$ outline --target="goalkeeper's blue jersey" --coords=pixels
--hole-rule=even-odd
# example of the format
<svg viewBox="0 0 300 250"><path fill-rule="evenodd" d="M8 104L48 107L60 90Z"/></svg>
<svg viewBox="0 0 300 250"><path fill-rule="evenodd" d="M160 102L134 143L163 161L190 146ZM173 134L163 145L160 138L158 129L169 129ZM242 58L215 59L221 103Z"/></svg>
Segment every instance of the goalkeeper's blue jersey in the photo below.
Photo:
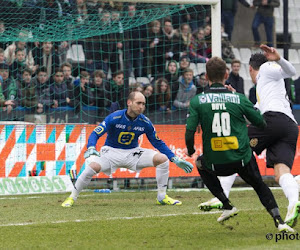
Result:
<svg viewBox="0 0 300 250"><path fill-rule="evenodd" d="M162 153L166 155L170 159L175 156L173 152L169 149L163 141L159 139L157 135L154 127L151 121L145 116L142 113L133 120L132 120L126 115L127 109L123 109L115 112L107 116L104 121L97 126L91 134L88 141L87 148L91 146L96 146L97 141L101 136L107 132L107 137L105 143L105 145L115 148L126 149L131 149L139 146L138 139L140 135L145 134L152 145Z"/></svg>

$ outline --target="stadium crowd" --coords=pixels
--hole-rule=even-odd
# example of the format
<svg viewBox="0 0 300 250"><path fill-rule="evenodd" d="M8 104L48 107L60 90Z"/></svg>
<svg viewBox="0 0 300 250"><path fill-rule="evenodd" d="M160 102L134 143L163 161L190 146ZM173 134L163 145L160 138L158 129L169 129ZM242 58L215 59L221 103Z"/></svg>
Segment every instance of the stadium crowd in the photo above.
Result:
<svg viewBox="0 0 300 250"><path fill-rule="evenodd" d="M75 4L68 1L45 2L40 15L43 19L35 20L41 31L46 20L56 19L56 15L76 15L78 24L83 26L97 17L97 22L101 27L105 31L117 26L118 30L114 33L99 35L76 41L50 42L26 42L22 40L10 43L1 42L0 47L0 79L1 83L0 94L0 103L3 107L3 111L9 113L18 106L35 113L41 114L49 110L53 110L63 107L72 108L77 114L81 111L83 106L93 106L98 108L100 116L104 112L112 112L121 108L125 107L127 93L134 90L141 91L147 99L146 114L157 111L161 111L169 113L175 110L187 110L192 97L207 88L207 82L203 72L197 72L190 65L205 64L211 56L211 41L210 6L194 6L192 11L184 8L179 12L168 17L125 30L123 28L124 18L133 23L137 22L141 23L141 15L139 4L91 1L77 0ZM235 59L230 40L222 26L222 58L230 65L232 70L226 84L230 84L239 92L244 94L243 79L239 74L241 63ZM68 57L68 51L72 50L74 44L77 50L82 49L84 61L79 62ZM16 24L0 21L3 33L9 32L9 27ZM22 29L19 34L20 39L30 35L31 31ZM19 22L27 16L19 16ZM130 78L129 84L124 83Z"/></svg>

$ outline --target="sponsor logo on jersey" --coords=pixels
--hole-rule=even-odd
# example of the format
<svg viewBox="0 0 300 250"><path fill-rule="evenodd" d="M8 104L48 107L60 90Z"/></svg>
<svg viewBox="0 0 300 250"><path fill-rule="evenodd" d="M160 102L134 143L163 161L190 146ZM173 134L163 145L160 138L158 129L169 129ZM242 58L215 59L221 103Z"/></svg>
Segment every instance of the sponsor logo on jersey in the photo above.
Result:
<svg viewBox="0 0 300 250"><path fill-rule="evenodd" d="M144 131L144 129L146 128L142 127L136 126L138 127L134 127L133 130L140 131Z"/></svg>
<svg viewBox="0 0 300 250"><path fill-rule="evenodd" d="M218 102L219 103L224 102L228 102L233 103L240 104L240 99L239 95L234 94L230 93L209 93L204 95L205 98L199 97L201 103L214 103Z"/></svg>
<svg viewBox="0 0 300 250"><path fill-rule="evenodd" d="M102 124L99 125L99 126L94 129L94 130L98 135L100 134L104 131L104 127L103 129Z"/></svg>
<svg viewBox="0 0 300 250"><path fill-rule="evenodd" d="M116 124L115 126L116 128L125 129L126 127L126 125L122 124Z"/></svg>
<svg viewBox="0 0 300 250"><path fill-rule="evenodd" d="M201 95L197 98L199 98L199 102L202 103L206 103L207 101L207 99L205 95Z"/></svg>

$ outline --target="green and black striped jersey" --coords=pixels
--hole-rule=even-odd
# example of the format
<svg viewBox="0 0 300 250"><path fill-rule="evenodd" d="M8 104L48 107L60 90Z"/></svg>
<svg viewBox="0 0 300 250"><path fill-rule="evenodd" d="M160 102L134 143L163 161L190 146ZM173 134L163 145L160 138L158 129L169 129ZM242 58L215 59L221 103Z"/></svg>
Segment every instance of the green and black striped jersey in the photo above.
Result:
<svg viewBox="0 0 300 250"><path fill-rule="evenodd" d="M203 149L204 159L207 167L212 168L212 164L227 164L233 162L242 161L246 164L250 161L252 153L249 143L247 124L245 117L254 125L259 127L263 127L266 125L260 111L254 109L253 104L242 94L232 92L226 89L223 84L217 83L213 83L208 91L195 96L191 101L188 115L186 129L194 134L198 125L201 125L202 133ZM191 148L191 141L186 141L188 149Z"/></svg>

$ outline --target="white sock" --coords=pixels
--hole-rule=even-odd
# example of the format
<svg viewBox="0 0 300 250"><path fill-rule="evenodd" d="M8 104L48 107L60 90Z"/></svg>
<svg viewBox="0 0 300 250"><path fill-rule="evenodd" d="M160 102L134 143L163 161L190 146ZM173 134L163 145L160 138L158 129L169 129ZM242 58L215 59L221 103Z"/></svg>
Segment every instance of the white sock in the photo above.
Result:
<svg viewBox="0 0 300 250"><path fill-rule="evenodd" d="M168 161L156 166L156 174L157 186L158 190L157 199L160 201L164 199L166 194L167 187L169 175L169 161Z"/></svg>
<svg viewBox="0 0 300 250"><path fill-rule="evenodd" d="M93 169L88 166L86 166L84 170L79 177L76 182L72 190L72 192L70 196L71 197L76 201L79 194L90 182L92 178L96 173Z"/></svg>
<svg viewBox="0 0 300 250"><path fill-rule="evenodd" d="M233 184L237 175L236 172L235 174L228 176L220 176L218 177L220 181L222 187L225 195L226 195L227 199L229 196L229 194Z"/></svg>
<svg viewBox="0 0 300 250"><path fill-rule="evenodd" d="M283 191L289 202L288 209L292 208L297 201L298 201L299 195L299 187L296 181L291 173L287 173L280 176L279 181L279 185L282 187Z"/></svg>

